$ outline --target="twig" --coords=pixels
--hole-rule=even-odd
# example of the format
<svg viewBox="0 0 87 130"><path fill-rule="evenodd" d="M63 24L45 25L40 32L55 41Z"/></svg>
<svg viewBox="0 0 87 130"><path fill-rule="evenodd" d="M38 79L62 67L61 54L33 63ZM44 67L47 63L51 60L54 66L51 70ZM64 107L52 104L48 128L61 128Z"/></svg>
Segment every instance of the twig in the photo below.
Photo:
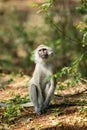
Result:
<svg viewBox="0 0 87 130"><path fill-rule="evenodd" d="M66 97L64 98L70 97L77 96L81 94L82 94L87 91L87 89L86 89L82 91L77 93L71 94L67 94L63 95L55 94L55 96L62 97Z"/></svg>
<svg viewBox="0 0 87 130"><path fill-rule="evenodd" d="M80 80L86 83L87 83L87 80L82 78Z"/></svg>
<svg viewBox="0 0 87 130"><path fill-rule="evenodd" d="M82 101L78 100L72 101L66 100L62 102L57 104L52 104L48 107L50 108L62 106L66 107L64 106L83 106L87 104L87 101Z"/></svg>

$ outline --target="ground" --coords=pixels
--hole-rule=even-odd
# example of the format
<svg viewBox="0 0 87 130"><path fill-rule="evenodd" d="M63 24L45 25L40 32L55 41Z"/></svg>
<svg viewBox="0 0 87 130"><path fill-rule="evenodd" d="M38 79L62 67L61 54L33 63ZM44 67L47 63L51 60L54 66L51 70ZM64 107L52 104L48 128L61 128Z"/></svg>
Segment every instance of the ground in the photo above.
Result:
<svg viewBox="0 0 87 130"><path fill-rule="evenodd" d="M85 90L87 89L87 81L82 79L76 86L71 86L67 88L67 86L63 86L67 89L60 90L56 90L55 92L55 95L48 109L47 108L47 112L39 116L37 115L36 114L33 107L23 107L20 109L16 105L16 108L13 107L3 108L1 106L0 111L0 130L31 130L35 129L36 130L40 129L41 130L87 130L87 94ZM9 74L0 74L0 100L2 103L4 99L5 102L10 100L11 99L16 99L14 102L15 103L19 102L20 98L22 98L28 95L28 86L30 77L21 73L22 74L16 74L13 73ZM24 100L21 100L21 104L22 102ZM64 82L61 83L64 84ZM17 97L17 99L16 98L14 97ZM20 115L21 112L21 117ZM9 111L10 109L10 113ZM12 110L12 114L11 112Z"/></svg>

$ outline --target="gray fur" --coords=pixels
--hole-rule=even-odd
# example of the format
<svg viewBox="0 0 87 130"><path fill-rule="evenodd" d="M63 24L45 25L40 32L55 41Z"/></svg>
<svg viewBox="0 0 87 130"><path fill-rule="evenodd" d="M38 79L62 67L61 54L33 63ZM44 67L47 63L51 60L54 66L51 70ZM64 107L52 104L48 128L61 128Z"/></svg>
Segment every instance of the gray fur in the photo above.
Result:
<svg viewBox="0 0 87 130"><path fill-rule="evenodd" d="M44 45L40 45L35 51L34 56L36 65L35 68L32 78L30 81L29 87L30 85L29 90L30 100L31 100L35 108L35 112L39 115L43 113L45 111L49 104L52 96L54 92L55 88L55 79L50 78L49 80L49 76L50 77L53 75L54 71L53 56L53 52L52 48L48 47ZM42 50L42 54L45 55L45 54L48 56L45 58L40 57L42 56L43 55L39 56L39 54L38 53L41 48ZM43 52L43 48L46 49L46 54L45 52L44 54L45 49Z"/></svg>

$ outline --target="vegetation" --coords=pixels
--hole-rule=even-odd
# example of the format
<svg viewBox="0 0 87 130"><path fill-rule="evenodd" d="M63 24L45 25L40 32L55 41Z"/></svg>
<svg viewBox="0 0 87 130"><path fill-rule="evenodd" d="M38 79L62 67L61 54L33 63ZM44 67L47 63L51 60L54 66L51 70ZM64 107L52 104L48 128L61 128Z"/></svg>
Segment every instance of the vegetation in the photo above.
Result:
<svg viewBox="0 0 87 130"><path fill-rule="evenodd" d="M55 51L55 56L57 60L54 61L57 63L58 69L68 66L73 62L78 59L83 55L83 58L79 66L79 72L81 72L82 76L86 76L87 75L86 70L87 60L86 62L87 56L87 44L86 46L87 40L87 26L86 24L87 20L86 15L86 11L87 3L84 1L82 2L80 7L76 6L75 7L71 7L69 6L70 2L68 0L65 4L64 0L62 2L54 0L49 0L49 1L42 4L33 4L34 7L31 8L33 8L37 7L38 9L37 13L42 13L42 17L44 20L44 25L35 29L28 28L28 23L27 21L23 22L20 18L18 12L16 8L12 8L7 14L2 11L1 9L0 17L3 18L3 22L0 25L1 26L0 33L0 58L1 56L0 64L0 68L3 69L10 69L14 66L15 68L15 65L20 67L21 65L21 68L25 68L28 66L32 69L31 67L32 63L32 51L36 45L41 44L46 44L53 47ZM39 35L42 39L39 40ZM78 19L81 17L82 21ZM37 36L37 40L36 42L36 38ZM77 20L78 22L75 21ZM40 35L39 33L40 30Z"/></svg>

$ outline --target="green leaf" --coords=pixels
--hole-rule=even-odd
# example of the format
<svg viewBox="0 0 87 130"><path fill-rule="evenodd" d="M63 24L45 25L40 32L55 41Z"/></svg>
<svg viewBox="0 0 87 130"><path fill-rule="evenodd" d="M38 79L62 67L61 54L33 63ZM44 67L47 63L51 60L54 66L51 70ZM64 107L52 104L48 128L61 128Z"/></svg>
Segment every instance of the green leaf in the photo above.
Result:
<svg viewBox="0 0 87 130"><path fill-rule="evenodd" d="M41 6L37 3L33 3L32 6L34 7L38 7Z"/></svg>

